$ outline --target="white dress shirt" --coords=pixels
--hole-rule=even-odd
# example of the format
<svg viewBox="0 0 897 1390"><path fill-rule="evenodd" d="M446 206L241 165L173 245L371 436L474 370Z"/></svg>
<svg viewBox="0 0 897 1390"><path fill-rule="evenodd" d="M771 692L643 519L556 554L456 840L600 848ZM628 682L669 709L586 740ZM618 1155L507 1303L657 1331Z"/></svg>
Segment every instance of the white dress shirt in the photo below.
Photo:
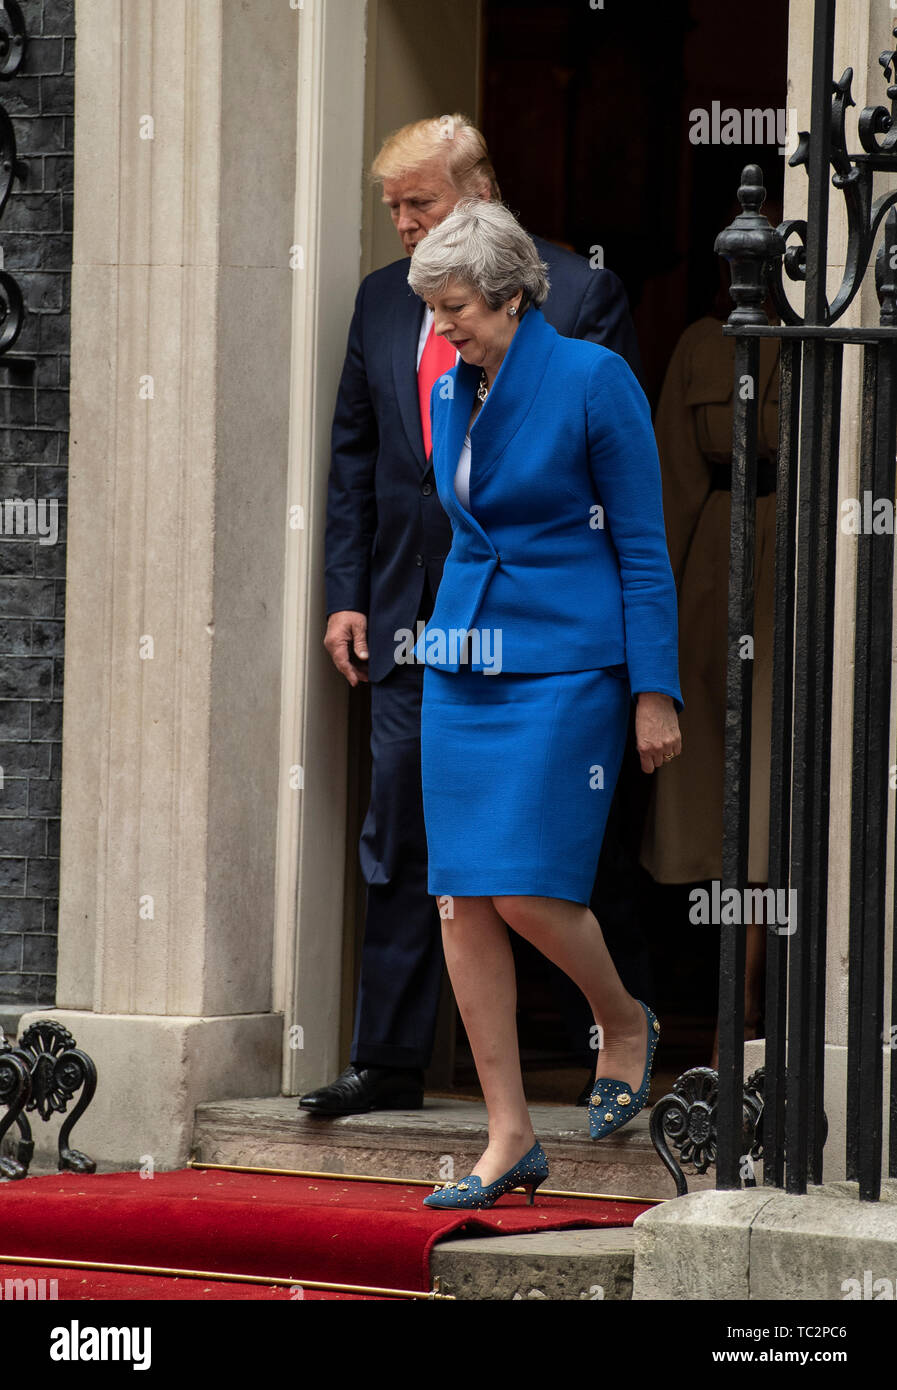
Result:
<svg viewBox="0 0 897 1390"><path fill-rule="evenodd" d="M465 437L455 474L454 483L456 495L461 504L466 510L470 512L469 484L471 456L471 444L469 431Z"/></svg>
<svg viewBox="0 0 897 1390"><path fill-rule="evenodd" d="M417 352L417 370L419 371L421 361L425 345L434 321L434 314L430 309L425 306L424 314L420 331Z"/></svg>

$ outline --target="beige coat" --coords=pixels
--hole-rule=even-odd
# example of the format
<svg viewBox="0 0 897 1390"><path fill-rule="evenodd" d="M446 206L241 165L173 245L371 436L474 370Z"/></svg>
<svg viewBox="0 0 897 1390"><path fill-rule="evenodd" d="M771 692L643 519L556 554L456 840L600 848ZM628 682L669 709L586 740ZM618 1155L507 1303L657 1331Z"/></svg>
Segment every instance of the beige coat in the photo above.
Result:
<svg viewBox="0 0 897 1390"><path fill-rule="evenodd" d="M682 755L654 772L640 860L658 882L679 883L721 878L730 507L731 493L709 487L713 462L731 462L734 339L722 336L720 320L705 316L684 331L669 363L654 423L663 475L664 509L670 557L679 595ZM775 493L757 500L749 883L766 883L768 866L770 730L775 538ZM776 456L779 382L777 340L760 340L758 456Z"/></svg>

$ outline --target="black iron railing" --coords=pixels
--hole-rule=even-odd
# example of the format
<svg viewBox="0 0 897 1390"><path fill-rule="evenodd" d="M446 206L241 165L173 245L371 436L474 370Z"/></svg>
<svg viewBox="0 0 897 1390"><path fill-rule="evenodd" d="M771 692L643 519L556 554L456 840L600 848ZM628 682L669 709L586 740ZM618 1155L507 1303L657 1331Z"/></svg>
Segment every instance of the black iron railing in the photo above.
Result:
<svg viewBox="0 0 897 1390"><path fill-rule="evenodd" d="M663 1137L679 1149L691 1130L710 1127L720 1189L753 1184L753 1163L762 1156L764 1183L799 1193L820 1180L827 1125L823 1105L835 567L842 370L845 345L859 346L863 354L859 494L883 501L883 523L857 534L850 879L846 1171L866 1201L880 1197L883 1130L883 1047L897 1040L897 951L893 952L892 1022L884 1020L887 845L897 384L897 189L874 197L873 174L884 171L897 176L897 49L880 54L890 106L869 106L857 117L858 152L849 153L846 124L853 70L832 81L836 0L818 0L815 7L811 121L789 163L807 169L807 217L772 227L761 210L765 194L758 166L745 167L738 196L743 210L717 239L716 250L730 262L734 307L723 332L735 340L735 361L722 890L745 895L748 865L752 662L743 658L745 635L752 637L758 396L756 389L760 337L780 338L780 409L777 481L769 864L769 888L788 893L789 920L768 919L765 1068L744 1084L745 924L721 925L719 1077L687 1082L657 1106L651 1132L681 1191L685 1185ZM827 298L829 179L846 204L848 244L843 280L831 302ZM874 273L880 311L878 328L843 328L836 325L860 289L883 227ZM897 1178L897 1066L891 1065L888 1176ZM805 286L803 318L795 311L785 291L785 278ZM782 323L771 325L763 306L770 291Z"/></svg>

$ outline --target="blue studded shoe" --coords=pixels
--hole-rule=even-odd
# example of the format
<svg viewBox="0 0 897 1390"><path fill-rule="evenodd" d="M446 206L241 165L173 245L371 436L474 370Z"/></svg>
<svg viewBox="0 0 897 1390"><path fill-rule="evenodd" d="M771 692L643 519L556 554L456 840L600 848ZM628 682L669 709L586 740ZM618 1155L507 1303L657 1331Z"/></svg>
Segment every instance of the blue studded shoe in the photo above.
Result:
<svg viewBox="0 0 897 1390"><path fill-rule="evenodd" d="M494 1182L484 1187L478 1175L469 1175L457 1183L447 1184L437 1188L423 1200L423 1205L439 1208L487 1208L492 1206L500 1197L519 1185L529 1190L529 1205L533 1205L536 1189L547 1179L549 1172L547 1157L537 1141L527 1154L514 1166Z"/></svg>
<svg viewBox="0 0 897 1390"><path fill-rule="evenodd" d="M652 1065L660 1031L659 1022L651 1009L639 1000L648 1020L648 1040L646 1062L642 1082L638 1091L633 1094L628 1086L617 1080L601 1077L596 1080L589 1104L589 1122L591 1139L600 1139L614 1132L624 1125L643 1109L648 1098Z"/></svg>

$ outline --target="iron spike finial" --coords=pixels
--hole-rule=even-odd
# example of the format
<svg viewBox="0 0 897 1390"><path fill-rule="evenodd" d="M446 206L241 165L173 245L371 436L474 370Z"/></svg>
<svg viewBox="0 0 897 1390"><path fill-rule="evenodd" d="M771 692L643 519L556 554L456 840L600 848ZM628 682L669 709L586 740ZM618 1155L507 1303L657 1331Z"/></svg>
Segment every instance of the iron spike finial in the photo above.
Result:
<svg viewBox="0 0 897 1390"><path fill-rule="evenodd" d="M757 164L749 164L743 168L738 194L742 210L735 218L729 227L720 232L715 241L714 250L729 261L731 276L730 293L735 305L727 320L730 325L751 324L766 325L770 321L763 307L767 291L766 279L768 263L775 258L781 258L786 250L784 240L761 211L766 195L762 171Z"/></svg>

